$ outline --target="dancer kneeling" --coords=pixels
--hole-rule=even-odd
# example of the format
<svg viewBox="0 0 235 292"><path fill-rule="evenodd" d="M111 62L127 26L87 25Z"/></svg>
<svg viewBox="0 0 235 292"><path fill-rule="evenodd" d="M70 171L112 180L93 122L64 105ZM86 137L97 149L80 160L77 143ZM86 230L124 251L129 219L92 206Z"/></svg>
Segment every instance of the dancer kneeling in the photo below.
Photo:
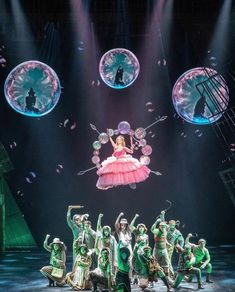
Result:
<svg viewBox="0 0 235 292"><path fill-rule="evenodd" d="M165 275L163 270L158 263L156 259L152 254L152 250L150 246L145 246L141 249L140 247L140 249L137 256L139 264L140 264L139 271L139 287L143 290L147 288L149 283L150 282L157 281L158 276L163 281L167 288L167 291L171 291L171 288ZM143 251L141 254L141 250Z"/></svg>
<svg viewBox="0 0 235 292"><path fill-rule="evenodd" d="M201 282L201 273L200 269L193 266L195 263L195 258L192 252L191 251L191 246L187 244L185 245L184 249L179 245L177 243L176 247L180 255L179 257L178 270L178 274L175 281L174 286L174 288L178 288L179 285L185 276L192 275L196 275L197 277L198 285L198 289L204 289Z"/></svg>
<svg viewBox="0 0 235 292"><path fill-rule="evenodd" d="M114 281L112 273L112 269L110 261L110 255L109 257L110 252L108 248L103 248L100 253L100 255L98 259L98 266L95 270L90 272L90 278L93 284L93 291L98 291L97 288L98 285L103 286L102 288L105 288L101 291L107 290L105 291L110 291L112 286L113 286Z"/></svg>
<svg viewBox="0 0 235 292"><path fill-rule="evenodd" d="M78 249L78 254L75 260L74 266L73 267L73 271L67 274L66 277L66 281L73 289L78 291L81 290L91 289L91 284L89 280L89 269L92 263L91 255L88 253L88 249L86 245L85 244L81 244Z"/></svg>
<svg viewBox="0 0 235 292"><path fill-rule="evenodd" d="M54 282L58 286L63 286L65 283L66 265L65 267L66 257L65 252L66 248L63 242L61 242L59 238L54 238L52 243L48 245L48 240L50 236L51 235L46 235L46 237L44 243L44 248L51 253L50 262L50 266L44 266L40 271L44 276L48 278L49 282L49 287L54 286Z"/></svg>

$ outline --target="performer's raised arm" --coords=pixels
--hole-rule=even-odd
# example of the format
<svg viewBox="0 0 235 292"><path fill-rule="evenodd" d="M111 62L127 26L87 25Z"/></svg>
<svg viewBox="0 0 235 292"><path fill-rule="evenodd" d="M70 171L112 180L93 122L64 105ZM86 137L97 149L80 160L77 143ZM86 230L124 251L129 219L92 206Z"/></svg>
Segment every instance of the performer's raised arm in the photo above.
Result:
<svg viewBox="0 0 235 292"><path fill-rule="evenodd" d="M109 139L114 149L116 149L117 145L116 144L113 140L111 136L109 136Z"/></svg>
<svg viewBox="0 0 235 292"><path fill-rule="evenodd" d="M73 230L73 220L71 218L71 213L72 207L70 206L68 206L67 217L67 223L71 230L72 228Z"/></svg>
<svg viewBox="0 0 235 292"><path fill-rule="evenodd" d="M192 237L194 236L190 233L189 233L186 238L185 241L185 245L190 245L191 247L195 247L195 244L190 243L189 241L191 237Z"/></svg>
<svg viewBox="0 0 235 292"><path fill-rule="evenodd" d="M48 245L48 240L50 236L51 235L47 234L44 241L43 246L48 252L51 252L51 247L52 246Z"/></svg>
<svg viewBox="0 0 235 292"><path fill-rule="evenodd" d="M160 218L158 218L152 226L151 228L151 232L156 235L158 234L159 230L158 228L157 228L160 222L162 222Z"/></svg>
<svg viewBox="0 0 235 292"><path fill-rule="evenodd" d="M97 223L96 232L100 234L102 232L102 228L101 221L103 216L104 215L100 213L98 217Z"/></svg>
<svg viewBox="0 0 235 292"><path fill-rule="evenodd" d="M115 229L117 233L119 232L120 228L120 222L119 224L120 219L124 214L122 211L118 216L115 223Z"/></svg>
<svg viewBox="0 0 235 292"><path fill-rule="evenodd" d="M131 222L129 226L131 232L133 232L133 231L135 228L135 226L134 226L136 219L140 216L137 214L135 214L135 216Z"/></svg>

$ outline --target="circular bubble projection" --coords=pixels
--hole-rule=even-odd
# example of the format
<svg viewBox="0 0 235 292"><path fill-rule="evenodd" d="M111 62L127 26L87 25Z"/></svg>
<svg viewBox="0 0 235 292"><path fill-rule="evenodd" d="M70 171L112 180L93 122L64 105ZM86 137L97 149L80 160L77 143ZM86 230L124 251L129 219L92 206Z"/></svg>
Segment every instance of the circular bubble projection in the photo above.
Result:
<svg viewBox="0 0 235 292"><path fill-rule="evenodd" d="M105 53L102 57L99 64L99 69L100 75L103 81L109 86L116 89L122 89L127 87L131 85L135 81L139 74L140 66L137 57L130 51L126 49L122 48L115 48Z"/></svg>
<svg viewBox="0 0 235 292"><path fill-rule="evenodd" d="M172 92L172 96L173 102L175 109L180 117L181 117L186 121L190 123L203 125L212 123L218 120L222 116L222 112L227 109L229 98L228 88L225 81L223 77L217 73L214 69L201 67L199 67L190 70L181 75L175 84ZM197 89L205 93L201 94ZM204 87L206 90L202 91Z"/></svg>
<svg viewBox="0 0 235 292"><path fill-rule="evenodd" d="M4 86L4 91L7 101L12 108L21 114L33 117L37 117L45 115L49 113L56 105L60 97L61 89L60 82L57 75L53 69L47 65L38 61L32 60L20 64L11 71L6 79Z"/></svg>

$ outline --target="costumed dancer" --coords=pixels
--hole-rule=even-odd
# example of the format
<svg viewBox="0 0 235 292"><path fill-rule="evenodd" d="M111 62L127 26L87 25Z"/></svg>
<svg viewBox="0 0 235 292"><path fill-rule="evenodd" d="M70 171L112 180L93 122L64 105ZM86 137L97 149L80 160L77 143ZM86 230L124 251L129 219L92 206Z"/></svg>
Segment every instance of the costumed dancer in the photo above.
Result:
<svg viewBox="0 0 235 292"><path fill-rule="evenodd" d="M97 258L95 252L95 248L94 250L97 234L92 228L91 221L88 221L88 220L83 223L83 237L82 241L84 245L85 244L90 252L92 252L92 269L94 269L97 265Z"/></svg>
<svg viewBox="0 0 235 292"><path fill-rule="evenodd" d="M169 244L167 246L168 255L169 259L169 265L170 263L169 270L170 274L173 278L174 274L174 270L172 264L172 258L175 246L178 244L182 247L184 246L184 239L181 232L176 228L176 224L178 226L180 222L179 221L171 220L168 222L167 233L167 240ZM164 221L165 221L165 211L162 211L161 214L161 220Z"/></svg>
<svg viewBox="0 0 235 292"><path fill-rule="evenodd" d="M148 178L150 170L147 166L141 164L137 159L133 158L130 154L133 154L134 145L131 137L130 136L131 142L131 147L130 149L126 147L125 142L124 136L120 135L116 138L116 144L110 136L109 138L114 150L112 156L103 161L100 169L98 169L97 174L99 177L96 185L98 189L106 190L115 186L121 185L125 185L142 182Z"/></svg>
<svg viewBox="0 0 235 292"><path fill-rule="evenodd" d="M138 252L137 256L140 264L139 275L139 287L143 290L147 288L149 283L150 282L157 281L157 278L160 278L163 282L167 288L167 291L172 291L170 285L166 276L165 275L163 270L158 263L156 258L152 255L152 250L150 246L144 246L143 249L143 253Z"/></svg>
<svg viewBox="0 0 235 292"><path fill-rule="evenodd" d="M105 248L109 249L110 264L111 264L112 273L115 274L117 265L117 243L115 238L111 233L111 229L109 226L105 226L102 228L102 232L101 235L98 236L95 244L96 254L99 255L100 255L102 249Z"/></svg>
<svg viewBox="0 0 235 292"><path fill-rule="evenodd" d="M102 285L104 289L101 290L103 291L109 291L111 290L113 285L114 285L114 276L112 273L112 269L110 260L110 256L109 254L110 252L108 248L102 248L98 259L98 266L95 270L90 272L90 278L93 284L93 291L98 291L97 288L98 285ZM106 289L108 290L103 290Z"/></svg>
<svg viewBox="0 0 235 292"><path fill-rule="evenodd" d="M179 221L171 220L168 222L167 237L167 241L168 241L170 245L167 246L167 248L170 264L170 268L169 266L171 276L173 277L174 275L174 270L172 264L172 258L175 246L178 244L182 247L184 246L184 239L182 234L176 227L176 226Z"/></svg>
<svg viewBox="0 0 235 292"><path fill-rule="evenodd" d="M144 223L139 223L141 224L138 224L136 228L134 227L133 233L135 236L135 244L139 243L141 241L145 243L145 245L149 245L149 237L147 233L148 230Z"/></svg>
<svg viewBox="0 0 235 292"><path fill-rule="evenodd" d="M189 242L189 239L193 236L190 232L187 237L185 241L185 243L190 245L192 248L192 250L196 260L195 261L195 267L202 269L206 268L206 282L208 283L212 283L214 282L210 280L210 278L212 271L212 266L210 262L210 255L208 250L206 247L206 240L204 239L199 239L198 244L198 245L193 244ZM189 281L193 279L190 276Z"/></svg>
<svg viewBox="0 0 235 292"><path fill-rule="evenodd" d="M90 289L91 287L91 283L89 279L89 270L91 266L92 260L91 256L88 252L88 248L85 244L81 244L78 248L78 254L75 261L72 272L68 273L66 276L66 281L73 289L74 290L78 290L76 291Z"/></svg>
<svg viewBox="0 0 235 292"><path fill-rule="evenodd" d="M71 217L71 210L74 209L79 209L84 207L79 205L77 206L68 206L67 217L67 223L71 230L72 230L73 236L73 263L74 263L76 256L74 245L75 245L75 241L80 237L81 242L82 244L83 223L83 221L88 219L89 215L90 214L79 215L81 214L74 214L72 220Z"/></svg>
<svg viewBox="0 0 235 292"><path fill-rule="evenodd" d="M55 282L57 286L63 286L65 283L66 267L65 262L66 264L66 256L65 252L66 248L63 242L58 238L54 238L52 242L48 246L48 240L50 236L51 235L46 235L46 237L43 245L46 250L51 253L50 260L50 266L44 266L40 271L49 281L49 287L54 286Z"/></svg>
<svg viewBox="0 0 235 292"><path fill-rule="evenodd" d="M138 262L137 257L137 250L139 250L139 245L137 244L141 243L141 246L148 245L149 245L149 237L147 233L147 229L144 223L141 223L137 225L137 227L134 226L134 222L133 225L133 233L135 236L135 243L134 248L132 261L133 269L133 284L138 284L138 278L137 276L138 272L136 268L136 262Z"/></svg>
<svg viewBox="0 0 235 292"><path fill-rule="evenodd" d="M118 244L118 250L117 248L118 254L118 270L116 274L116 282L117 290L120 292L129 292L131 291L131 287L129 274L130 270L130 259L129 261L130 255L130 249L125 246L123 246L123 244L120 240Z"/></svg>
<svg viewBox="0 0 235 292"><path fill-rule="evenodd" d="M134 229L134 225L136 220L139 216L137 213L129 225L127 219L123 218L121 220L121 218L124 214L122 211L118 216L115 223L115 230L118 236L119 241L121 241L123 245L124 246L128 247L132 255L132 248L131 243L132 237L132 233Z"/></svg>
<svg viewBox="0 0 235 292"><path fill-rule="evenodd" d="M201 272L199 268L194 267L195 263L195 257L192 252L191 250L191 246L187 244L185 245L184 249L179 245L177 243L176 247L180 255L179 257L178 268L178 273L173 287L177 289L179 285L183 279L185 275L196 275L197 277L198 285L198 289L204 289L203 285L202 287L201 276Z"/></svg>
<svg viewBox="0 0 235 292"><path fill-rule="evenodd" d="M154 239L155 243L154 247L153 254L156 258L159 264L163 269L166 276L169 276L169 272L170 262L167 249L167 246L172 246L168 243L167 238L167 226L166 222L163 221L164 217L165 211L162 211L160 215L160 219L159 217L153 225L152 224L151 230L154 235Z"/></svg>

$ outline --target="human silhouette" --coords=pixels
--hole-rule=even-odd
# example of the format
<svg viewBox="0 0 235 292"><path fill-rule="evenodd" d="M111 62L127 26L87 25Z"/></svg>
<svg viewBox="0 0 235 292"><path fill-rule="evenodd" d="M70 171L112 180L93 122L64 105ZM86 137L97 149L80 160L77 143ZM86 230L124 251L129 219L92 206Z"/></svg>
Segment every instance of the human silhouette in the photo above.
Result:
<svg viewBox="0 0 235 292"><path fill-rule="evenodd" d="M205 115L206 100L204 95L203 94L197 102L194 109L194 118L205 118L204 114Z"/></svg>
<svg viewBox="0 0 235 292"><path fill-rule="evenodd" d="M124 86L123 77L124 70L123 70L122 66L119 66L116 73L115 78L114 85L119 85Z"/></svg>
<svg viewBox="0 0 235 292"><path fill-rule="evenodd" d="M35 92L32 87L31 87L29 91L28 90L28 94L25 98L25 104L26 102L25 110L28 111L36 113L39 113L40 112L38 108L35 107L36 102L36 98L37 98L35 94Z"/></svg>

